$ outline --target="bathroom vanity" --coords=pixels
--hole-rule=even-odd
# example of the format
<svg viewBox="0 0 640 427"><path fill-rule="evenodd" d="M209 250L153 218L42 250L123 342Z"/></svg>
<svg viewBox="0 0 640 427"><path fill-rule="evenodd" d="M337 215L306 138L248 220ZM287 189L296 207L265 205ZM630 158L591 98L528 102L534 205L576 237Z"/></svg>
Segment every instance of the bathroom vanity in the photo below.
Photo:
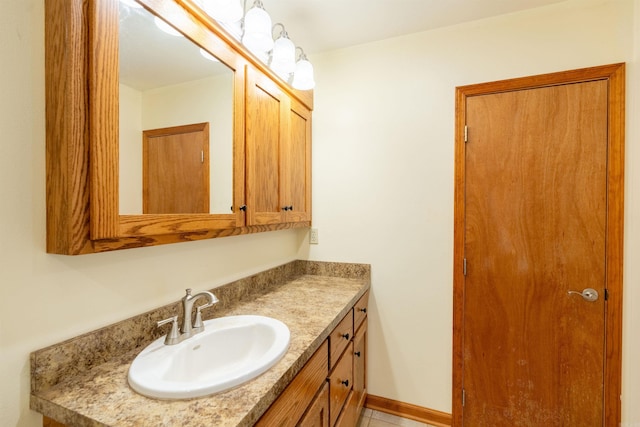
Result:
<svg viewBox="0 0 640 427"><path fill-rule="evenodd" d="M366 396L366 356L368 291L370 287L370 265L295 261L238 281L213 289L220 302L213 307L203 310L204 318L249 314L257 314L281 320L290 328L291 338L288 351L277 364L257 378L225 392L189 400L159 400L142 396L131 389L127 381L128 368L138 353L147 345L165 332L156 327L156 322L180 313L178 302L32 353L31 358L31 408L45 415L44 426L137 426L141 425L190 426L212 425L219 426L355 426Z"/></svg>
<svg viewBox="0 0 640 427"><path fill-rule="evenodd" d="M300 372L261 418L256 425L261 427L280 426L335 426L350 427L355 426L363 406L366 395L366 357L368 290L347 313Z"/></svg>

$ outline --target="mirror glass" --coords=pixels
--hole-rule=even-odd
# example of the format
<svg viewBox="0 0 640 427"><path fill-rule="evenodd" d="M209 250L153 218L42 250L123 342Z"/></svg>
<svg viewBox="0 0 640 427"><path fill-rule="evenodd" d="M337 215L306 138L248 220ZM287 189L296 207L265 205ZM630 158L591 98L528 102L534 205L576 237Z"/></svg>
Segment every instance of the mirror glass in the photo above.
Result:
<svg viewBox="0 0 640 427"><path fill-rule="evenodd" d="M160 28L163 22L133 0L120 0L119 5L119 41L120 87L119 154L120 158L119 181L120 215L131 215L147 213L230 213L233 202L233 71L180 33L169 34Z"/></svg>

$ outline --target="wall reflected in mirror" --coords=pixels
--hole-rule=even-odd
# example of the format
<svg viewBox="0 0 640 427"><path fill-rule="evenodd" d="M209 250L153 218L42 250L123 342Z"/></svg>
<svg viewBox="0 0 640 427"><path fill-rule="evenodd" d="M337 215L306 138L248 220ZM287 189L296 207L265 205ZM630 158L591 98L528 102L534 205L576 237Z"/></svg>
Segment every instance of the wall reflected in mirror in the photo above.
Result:
<svg viewBox="0 0 640 427"><path fill-rule="evenodd" d="M173 35L161 30L155 22L154 15L132 0L119 2L120 120L120 133L119 153L120 158L119 189L120 214L128 215L151 213L230 213L233 200L233 71L179 33Z"/></svg>

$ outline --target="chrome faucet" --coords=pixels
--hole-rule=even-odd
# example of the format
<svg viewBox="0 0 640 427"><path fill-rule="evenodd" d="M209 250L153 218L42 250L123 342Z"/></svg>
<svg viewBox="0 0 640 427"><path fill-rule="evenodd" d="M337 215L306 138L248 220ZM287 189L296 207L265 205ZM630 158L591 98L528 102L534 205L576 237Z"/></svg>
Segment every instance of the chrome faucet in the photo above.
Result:
<svg viewBox="0 0 640 427"><path fill-rule="evenodd" d="M186 295L182 298L183 314L183 322L181 327L178 331L178 316L174 316L170 318L157 322L158 327L171 322L172 326L170 331L165 338L165 345L174 345L200 332L204 331L204 324L202 320L201 310L211 306L219 301L217 297L212 293L207 291L203 291L195 295L191 295L191 288L186 288ZM194 302L201 297L206 297L208 301L207 303L196 307L196 315L194 323L192 325L192 313Z"/></svg>

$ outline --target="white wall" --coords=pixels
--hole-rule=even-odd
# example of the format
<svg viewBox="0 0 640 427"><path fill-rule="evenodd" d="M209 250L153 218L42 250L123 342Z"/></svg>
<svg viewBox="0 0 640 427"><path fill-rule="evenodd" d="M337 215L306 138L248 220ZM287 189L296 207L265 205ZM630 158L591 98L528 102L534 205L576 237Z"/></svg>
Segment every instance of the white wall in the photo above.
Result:
<svg viewBox="0 0 640 427"><path fill-rule="evenodd" d="M456 86L618 62L628 62L628 80L625 263L623 421L640 424L640 368L640 336L637 331L640 296L640 182L638 136L640 129L638 48L640 24L638 0L601 1L581 0L369 44L313 56L317 82L313 137L313 219L319 231L319 246L311 246L311 259L372 263L373 286L370 334L369 393L446 412L451 412L453 201L454 151L454 92Z"/></svg>
<svg viewBox="0 0 640 427"><path fill-rule="evenodd" d="M230 71L223 74L184 83L142 91L120 84L120 91L120 210L121 214L133 214L142 213L142 131L146 130L208 122L209 126L210 188L210 213L229 213L233 199L233 75Z"/></svg>
<svg viewBox="0 0 640 427"><path fill-rule="evenodd" d="M319 230L320 245L310 247L312 259L371 263L373 272L370 378L371 393L444 411L450 411L451 359L453 142L454 86L623 61L628 62L628 106L625 269L623 421L640 424L640 335L632 329L639 324L640 284L640 152L636 142L640 134L640 109L638 53L640 46L640 0L570 1L551 7L327 53L313 58L318 80L313 138L314 221ZM43 0L1 0L0 5L0 130L0 385L0 426L40 426L40 416L29 410L29 352L45 346L178 299L185 288L203 289L307 254L305 230L276 232L76 257L45 254L45 188Z"/></svg>

